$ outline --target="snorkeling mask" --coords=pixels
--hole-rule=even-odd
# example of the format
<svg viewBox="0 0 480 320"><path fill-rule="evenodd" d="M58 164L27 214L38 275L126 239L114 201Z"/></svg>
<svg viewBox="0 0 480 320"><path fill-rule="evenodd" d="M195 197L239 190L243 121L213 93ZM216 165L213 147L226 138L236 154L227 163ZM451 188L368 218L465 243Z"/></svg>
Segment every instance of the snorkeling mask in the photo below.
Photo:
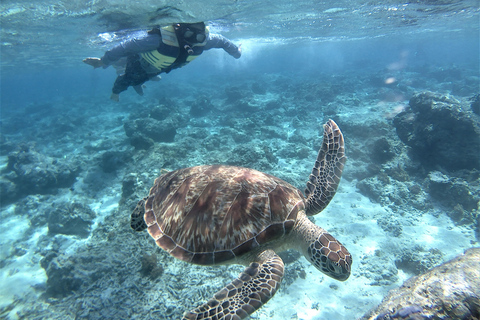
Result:
<svg viewBox="0 0 480 320"><path fill-rule="evenodd" d="M192 43L201 43L205 41L206 37L205 31L201 32L197 30L192 30L188 27L187 27L184 33L184 38L187 42Z"/></svg>
<svg viewBox="0 0 480 320"><path fill-rule="evenodd" d="M180 35L182 35L184 40L189 44L193 45L199 43L203 43L206 39L207 36L205 24L202 22L198 22L200 23L192 23L178 24L177 26L179 27L180 31Z"/></svg>

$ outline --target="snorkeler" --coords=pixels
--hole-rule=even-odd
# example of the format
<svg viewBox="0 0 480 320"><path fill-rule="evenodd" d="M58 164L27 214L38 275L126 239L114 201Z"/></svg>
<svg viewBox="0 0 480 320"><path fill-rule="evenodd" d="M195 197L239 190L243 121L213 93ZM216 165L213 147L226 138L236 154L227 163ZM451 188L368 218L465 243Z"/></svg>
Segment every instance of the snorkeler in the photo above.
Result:
<svg viewBox="0 0 480 320"><path fill-rule="evenodd" d="M143 95L142 84L149 80L155 81L160 79L159 74L168 73L174 69L182 67L192 61L206 50L214 48L222 48L237 60L241 55L241 45L237 46L220 34L210 34L208 29L202 21L198 23L179 23L160 28L154 28L140 37L127 40L106 52L102 58L87 58L82 61L96 68L102 67L106 68L111 65L116 65L116 62L122 58L126 57L126 65L124 73L120 74L117 78L112 89L111 99L119 102L119 94L132 86L139 95Z"/></svg>

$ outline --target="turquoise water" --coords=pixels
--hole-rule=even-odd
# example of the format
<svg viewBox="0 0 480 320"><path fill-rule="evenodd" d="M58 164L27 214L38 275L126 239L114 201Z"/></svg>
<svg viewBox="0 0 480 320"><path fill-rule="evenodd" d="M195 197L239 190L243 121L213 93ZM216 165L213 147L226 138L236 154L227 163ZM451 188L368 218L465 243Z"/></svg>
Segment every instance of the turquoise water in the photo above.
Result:
<svg viewBox="0 0 480 320"><path fill-rule="evenodd" d="M134 233L130 228L130 213L162 171L204 164L226 164L249 167L277 176L303 191L321 142L322 124L333 118L344 132L348 159L337 194L327 208L313 219L338 239L353 253L352 276L343 283L324 276L293 250L283 254L287 273L277 294L250 318L256 319L356 319L378 304L390 289L398 287L402 282L479 244L480 160L472 149L478 147L480 117L475 102L480 93L479 12L478 1L454 1L402 3L340 2L334 6L321 2L281 2L220 1L173 4L166 1L126 4L120 1L104 1L57 3L35 2L26 7L21 2L1 2L1 85L0 188L1 209L0 318L14 319L175 319L207 300L240 273L243 266L198 267L181 262L161 251L147 233ZM146 82L143 97L130 88L120 95L120 103L108 99L117 74L113 68L95 70L81 62L84 57L99 56L132 33L162 23L207 20L212 32L220 33L242 47L242 57L236 61L221 49L207 51L186 67L164 74L159 82ZM438 114L418 102L418 95L449 112ZM459 128L465 128L463 138L458 139ZM134 133L148 143L138 144ZM170 128L175 134L166 134L162 128Z"/></svg>

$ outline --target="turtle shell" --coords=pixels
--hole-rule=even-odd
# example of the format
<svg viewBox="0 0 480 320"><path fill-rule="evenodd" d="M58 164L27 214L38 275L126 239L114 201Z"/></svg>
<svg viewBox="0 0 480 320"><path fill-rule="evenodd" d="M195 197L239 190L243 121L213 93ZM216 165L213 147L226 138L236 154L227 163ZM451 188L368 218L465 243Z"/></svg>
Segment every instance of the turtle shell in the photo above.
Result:
<svg viewBox="0 0 480 320"><path fill-rule="evenodd" d="M293 228L299 211L304 210L304 198L301 191L284 181L275 177L252 169L231 166L216 165L185 168L167 173L157 178L145 203L145 220L150 234L159 246L175 257L184 261L203 265L218 264L241 256L268 242L279 238L289 233Z"/></svg>

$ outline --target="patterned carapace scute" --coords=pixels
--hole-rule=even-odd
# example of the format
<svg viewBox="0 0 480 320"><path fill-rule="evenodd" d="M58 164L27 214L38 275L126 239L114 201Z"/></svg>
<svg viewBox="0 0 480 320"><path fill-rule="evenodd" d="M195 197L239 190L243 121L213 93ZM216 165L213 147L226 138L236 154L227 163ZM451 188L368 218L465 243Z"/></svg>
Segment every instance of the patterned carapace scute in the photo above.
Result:
<svg viewBox="0 0 480 320"><path fill-rule="evenodd" d="M262 244L283 236L291 231L297 218L297 213L304 208L304 198L301 192L286 182L273 176L252 169L219 165L212 166L199 166L172 171L157 178L145 205L145 220L149 232L159 246L175 257L188 262L205 265L221 263L251 251Z"/></svg>

